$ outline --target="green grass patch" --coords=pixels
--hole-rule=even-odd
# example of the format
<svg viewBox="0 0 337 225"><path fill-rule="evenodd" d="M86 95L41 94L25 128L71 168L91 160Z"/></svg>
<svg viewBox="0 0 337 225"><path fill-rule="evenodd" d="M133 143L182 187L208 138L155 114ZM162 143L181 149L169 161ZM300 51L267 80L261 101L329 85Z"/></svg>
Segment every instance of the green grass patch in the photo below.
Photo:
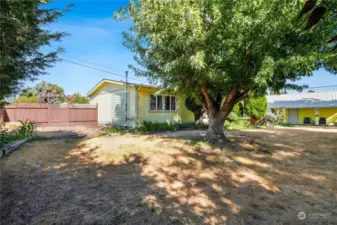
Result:
<svg viewBox="0 0 337 225"><path fill-rule="evenodd" d="M288 127L295 127L296 125L295 124L281 123L280 122L279 126Z"/></svg>
<svg viewBox="0 0 337 225"><path fill-rule="evenodd" d="M40 141L44 141L52 139L50 138L52 137L40 136L34 136L30 138L29 141L29 142Z"/></svg>
<svg viewBox="0 0 337 225"><path fill-rule="evenodd" d="M252 127L249 121L247 120L236 120L238 121L228 122L230 121L225 121L224 128L225 126L225 129L230 131L247 130L252 129Z"/></svg>

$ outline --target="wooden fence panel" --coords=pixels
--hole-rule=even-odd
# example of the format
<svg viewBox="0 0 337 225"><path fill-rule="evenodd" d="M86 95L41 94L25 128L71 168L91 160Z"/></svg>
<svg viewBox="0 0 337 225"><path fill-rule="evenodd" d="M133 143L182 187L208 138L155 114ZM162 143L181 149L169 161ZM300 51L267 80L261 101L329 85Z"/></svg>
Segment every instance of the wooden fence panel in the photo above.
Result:
<svg viewBox="0 0 337 225"><path fill-rule="evenodd" d="M50 114L51 112L50 119L49 123L65 123L69 122L69 108L66 108L60 107L57 105L50 105Z"/></svg>
<svg viewBox="0 0 337 225"><path fill-rule="evenodd" d="M97 120L96 115L96 108L92 109L93 108L73 108L71 109L70 110L70 121L73 122L90 121L95 121Z"/></svg>
<svg viewBox="0 0 337 225"><path fill-rule="evenodd" d="M15 114L16 121L20 120L24 121L28 119L29 120L39 123L48 123L47 112L48 109L44 108L16 108L15 111L16 111Z"/></svg>
<svg viewBox="0 0 337 225"><path fill-rule="evenodd" d="M90 126L96 126L98 120L97 115L97 111L98 107L94 105L83 104L65 105L41 104L13 104L5 106L4 110L2 110L5 123L6 122L16 122L20 120L24 121L27 119L38 123L44 126L77 126L81 125Z"/></svg>
<svg viewBox="0 0 337 225"><path fill-rule="evenodd" d="M14 108L6 108L2 110L3 115L4 119L4 122L11 121L17 121L15 116L16 114L16 109Z"/></svg>

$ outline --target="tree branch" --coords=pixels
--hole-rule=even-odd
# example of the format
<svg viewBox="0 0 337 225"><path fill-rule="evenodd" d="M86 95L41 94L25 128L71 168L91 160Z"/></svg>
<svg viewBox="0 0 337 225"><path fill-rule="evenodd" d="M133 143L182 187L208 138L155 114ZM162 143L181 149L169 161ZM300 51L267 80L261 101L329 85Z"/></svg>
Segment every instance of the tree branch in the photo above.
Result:
<svg viewBox="0 0 337 225"><path fill-rule="evenodd" d="M234 106L236 98L238 94L238 90L239 89L236 88L232 89L226 97L226 98L220 110L224 112L229 111L227 110L231 107L229 106L232 105Z"/></svg>
<svg viewBox="0 0 337 225"><path fill-rule="evenodd" d="M213 109L214 107L214 102L212 98L211 98L207 92L206 86L205 85L201 79L200 81L200 88L203 95L205 99L207 108L209 111L209 109Z"/></svg>
<svg viewBox="0 0 337 225"><path fill-rule="evenodd" d="M237 98L235 102L235 104L243 100L249 96L249 94L250 90L248 89L246 90L245 90L241 93L240 94Z"/></svg>
<svg viewBox="0 0 337 225"><path fill-rule="evenodd" d="M224 114L223 116L226 118L229 114L233 108L235 104L248 97L249 93L249 88L243 91L239 90L241 89L236 88L232 89L226 97L226 98L220 110L225 113Z"/></svg>

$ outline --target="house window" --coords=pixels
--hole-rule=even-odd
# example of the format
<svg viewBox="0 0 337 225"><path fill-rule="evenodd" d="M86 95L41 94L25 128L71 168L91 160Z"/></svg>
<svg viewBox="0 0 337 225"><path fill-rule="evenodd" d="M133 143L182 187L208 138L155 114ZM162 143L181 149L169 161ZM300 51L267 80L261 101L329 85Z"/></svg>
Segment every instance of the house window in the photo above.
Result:
<svg viewBox="0 0 337 225"><path fill-rule="evenodd" d="M158 95L157 98L157 110L163 110L163 99L161 95Z"/></svg>
<svg viewBox="0 0 337 225"><path fill-rule="evenodd" d="M175 111L176 109L176 98L175 96L163 95L150 95L150 111Z"/></svg>
<svg viewBox="0 0 337 225"><path fill-rule="evenodd" d="M165 96L165 110L170 110L170 97L172 96Z"/></svg>
<svg viewBox="0 0 337 225"><path fill-rule="evenodd" d="M171 96L171 110L176 110L176 100L175 96Z"/></svg>
<svg viewBox="0 0 337 225"><path fill-rule="evenodd" d="M150 95L150 110L156 110L156 96L152 95Z"/></svg>

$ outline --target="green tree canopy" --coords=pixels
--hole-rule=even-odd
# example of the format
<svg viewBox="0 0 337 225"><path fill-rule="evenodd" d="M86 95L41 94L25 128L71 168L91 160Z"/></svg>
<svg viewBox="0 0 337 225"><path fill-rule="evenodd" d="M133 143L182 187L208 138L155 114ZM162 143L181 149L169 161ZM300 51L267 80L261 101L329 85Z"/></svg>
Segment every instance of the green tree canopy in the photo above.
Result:
<svg viewBox="0 0 337 225"><path fill-rule="evenodd" d="M287 82L299 80L302 76L311 76L313 71L324 66L333 73L337 73L336 66L337 56L328 42L336 33L337 20L322 20L310 29L304 29L306 25L308 14L298 17L305 1L273 0L262 1L242 0L238 1L226 0L188 0L172 1L132 0L128 7L120 9L115 15L117 19L131 19L133 23L131 31L123 33L125 40L125 46L135 53L135 59L141 67L131 66L137 75L147 77L153 82L162 84L165 88L169 88L189 94L196 92L208 115L210 123L208 133L209 137L223 136L223 123L236 103L248 97L252 91L258 95L263 95L268 88L274 92L284 88L301 89L301 87ZM332 16L332 12L328 11L326 16Z"/></svg>
<svg viewBox="0 0 337 225"><path fill-rule="evenodd" d="M29 88L24 88L21 92L20 96L30 97L35 96L36 96L36 89L28 87Z"/></svg>
<svg viewBox="0 0 337 225"><path fill-rule="evenodd" d="M0 48L1 53L0 62L0 98L3 98L19 91L23 81L36 79L39 75L46 74L45 69L53 64L58 59L57 56L61 49L54 51L47 51L41 47L50 45L52 41L60 41L66 34L62 32L52 32L46 25L56 22L59 17L63 15L59 9L50 9L45 6L49 0L31 0L27 1L15 0L0 0L0 23L1 27Z"/></svg>
<svg viewBox="0 0 337 225"><path fill-rule="evenodd" d="M81 95L80 93L76 92L75 94L74 92L73 98L71 102L73 103L82 104L87 104L89 103L89 99L86 97Z"/></svg>
<svg viewBox="0 0 337 225"><path fill-rule="evenodd" d="M16 103L39 103L39 101L37 97L35 96L37 95L32 95L34 96L20 96L16 99L15 100Z"/></svg>
<svg viewBox="0 0 337 225"><path fill-rule="evenodd" d="M40 82L42 83L36 85L35 88L37 97L40 103L44 103L57 104L61 103L65 101L65 97L64 90L63 88L55 84L47 83L44 81Z"/></svg>

